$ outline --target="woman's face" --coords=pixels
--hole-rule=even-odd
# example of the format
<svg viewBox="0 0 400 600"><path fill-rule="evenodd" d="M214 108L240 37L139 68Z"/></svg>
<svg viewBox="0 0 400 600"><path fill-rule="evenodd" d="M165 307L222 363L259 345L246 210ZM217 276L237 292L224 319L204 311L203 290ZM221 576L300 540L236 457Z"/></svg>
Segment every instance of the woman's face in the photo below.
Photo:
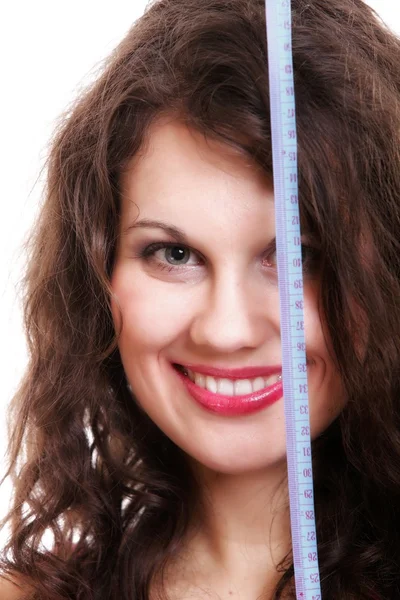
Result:
<svg viewBox="0 0 400 600"><path fill-rule="evenodd" d="M123 317L123 326L119 340L119 349L125 372L135 397L143 409L160 429L198 463L217 472L234 473L273 467L286 461L284 403L278 378L281 367L280 314L276 257L274 250L275 227L273 189L265 175L240 157L228 153L224 146L211 142L177 122L163 122L152 125L149 150L142 156L134 159L122 177L122 207L120 236L112 279L113 293L113 316L116 328L120 327L119 306ZM319 283L311 251L304 248L304 305L311 434L312 440L323 432L339 414L345 404L341 381L329 354L318 310ZM196 398L172 364L195 365L198 370L210 368L235 369L250 367L266 367L258 386L272 392L273 402L269 404L262 400L257 409L246 412L247 402L229 399L235 389L243 394L253 390L254 376L239 383L227 374L226 388L213 388L214 379L195 378ZM148 221L156 221L181 230L185 238L178 239L169 231ZM171 244L169 248L159 248L147 256L139 256L154 243ZM218 401L218 390L225 392L225 401ZM210 392L198 391L209 381ZM221 412L221 404L231 406Z"/></svg>

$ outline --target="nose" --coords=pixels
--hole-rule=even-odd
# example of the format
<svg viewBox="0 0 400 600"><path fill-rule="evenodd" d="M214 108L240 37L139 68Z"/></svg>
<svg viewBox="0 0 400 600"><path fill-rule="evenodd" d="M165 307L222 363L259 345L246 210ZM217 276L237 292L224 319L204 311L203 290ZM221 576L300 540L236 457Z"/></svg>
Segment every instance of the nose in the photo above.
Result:
<svg viewBox="0 0 400 600"><path fill-rule="evenodd" d="M204 294L200 296L195 316L191 323L190 334L193 344L198 348L204 346L216 353L232 353L248 348L258 348L267 340L280 335L279 310L279 292L277 286L268 285L265 280L255 280L249 276L225 272L218 280L208 281L208 287Z"/></svg>

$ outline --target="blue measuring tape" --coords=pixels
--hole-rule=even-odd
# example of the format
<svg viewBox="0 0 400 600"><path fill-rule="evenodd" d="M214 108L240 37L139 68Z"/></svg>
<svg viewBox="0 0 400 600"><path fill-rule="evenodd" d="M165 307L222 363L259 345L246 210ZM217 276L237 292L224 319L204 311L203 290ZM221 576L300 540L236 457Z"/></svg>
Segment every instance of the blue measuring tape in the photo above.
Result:
<svg viewBox="0 0 400 600"><path fill-rule="evenodd" d="M296 591L296 600L322 600L321 595L315 519L307 372L303 304L304 304L300 222L298 196L297 143L292 48L291 0L266 0L266 12L273 161L277 255L280 302L283 383L286 430L286 439L291 528Z"/></svg>

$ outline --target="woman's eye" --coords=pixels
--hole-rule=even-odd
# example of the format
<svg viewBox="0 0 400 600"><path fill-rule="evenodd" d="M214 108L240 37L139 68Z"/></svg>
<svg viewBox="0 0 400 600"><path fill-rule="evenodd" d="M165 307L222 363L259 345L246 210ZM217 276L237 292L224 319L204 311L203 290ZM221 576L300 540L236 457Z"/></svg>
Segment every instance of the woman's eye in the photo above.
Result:
<svg viewBox="0 0 400 600"><path fill-rule="evenodd" d="M176 243L157 242L152 243L140 250L138 257L143 259L148 262L154 262L158 269L171 271L182 266L197 266L201 263L201 259L196 259L197 253L186 246ZM304 272L309 273L315 271L318 260L318 254L317 250L310 246L302 244L302 262ZM265 257L265 264L267 268L276 268L277 264L276 249ZM194 260L190 261L192 256Z"/></svg>
<svg viewBox="0 0 400 600"><path fill-rule="evenodd" d="M182 265L186 265L193 266L193 264L189 262L191 256L196 254L186 246L177 244L161 242L157 242L149 245L140 251L140 257L148 261L155 260L158 268L171 270L175 267L178 267ZM194 264L198 264L197 260ZM157 256L156 253L160 253Z"/></svg>
<svg viewBox="0 0 400 600"><path fill-rule="evenodd" d="M303 271L310 274L314 272L318 265L319 258L319 254L318 250L306 244L302 244L302 263ZM274 251L268 254L265 259L268 267L277 267L277 253L275 249Z"/></svg>

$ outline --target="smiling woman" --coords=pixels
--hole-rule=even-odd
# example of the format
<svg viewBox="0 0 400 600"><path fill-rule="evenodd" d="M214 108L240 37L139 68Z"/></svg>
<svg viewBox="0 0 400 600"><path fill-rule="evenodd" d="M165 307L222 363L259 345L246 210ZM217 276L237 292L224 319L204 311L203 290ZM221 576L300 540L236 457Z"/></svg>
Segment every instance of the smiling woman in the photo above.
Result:
<svg viewBox="0 0 400 600"><path fill-rule="evenodd" d="M121 204L120 229L111 283L113 291L112 310L119 334L119 351L125 373L136 399L153 422L202 469L238 476L256 471L255 486L263 482L264 494L284 475L286 468L285 430L282 382L278 381L282 368L273 191L270 178L261 170L229 152L222 144L208 141L177 120L165 119L154 123L149 131L149 148L139 163L130 162L121 176ZM340 377L324 336L318 306L320 294L317 264L306 260L304 298L312 436L317 438L340 413L345 399ZM259 495L260 507L253 502L254 514L260 514L259 531L267 531L270 525L268 514L262 507L266 495ZM191 373L181 376L173 367L175 363ZM166 219L183 233L178 234L172 227L159 226ZM256 494L247 483L249 499ZM234 520L236 534L239 538L239 526ZM234 419L238 415L247 415L247 419ZM136 227L130 225L141 215Z"/></svg>
<svg viewBox="0 0 400 600"><path fill-rule="evenodd" d="M79 99L56 133L49 158L47 196L32 236L26 278L25 320L31 356L29 368L14 399L10 468L15 477L15 500L10 516L11 538L3 553L2 571L26 586L16 595L31 600L185 600L191 598L290 600L295 598L287 476L280 324L264 2L260 0L160 0L152 3L105 64L103 75ZM294 69L298 115L299 196L302 238L306 351L318 549L323 600L396 600L400 593L400 556L398 549L400 478L400 359L400 308L394 300L400 296L400 127L400 43L361 0L292 0ZM10 599L17 587L3 580L0 596ZM49 549L41 543L49 531L55 540Z"/></svg>

